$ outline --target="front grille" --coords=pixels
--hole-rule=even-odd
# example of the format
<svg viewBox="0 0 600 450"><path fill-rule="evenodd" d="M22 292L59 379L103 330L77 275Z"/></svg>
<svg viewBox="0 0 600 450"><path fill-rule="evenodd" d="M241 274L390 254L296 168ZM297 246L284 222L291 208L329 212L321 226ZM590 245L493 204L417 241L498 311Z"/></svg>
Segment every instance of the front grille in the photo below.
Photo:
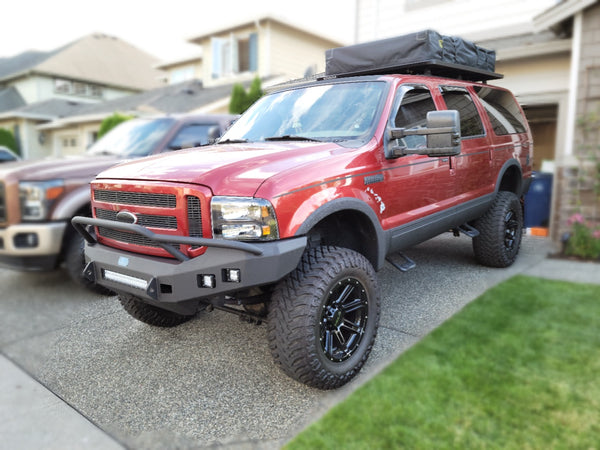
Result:
<svg viewBox="0 0 600 450"><path fill-rule="evenodd" d="M98 227L99 236L100 235L106 238L115 240L120 242L142 246L149 247L159 248L161 246L156 243L143 236L138 234L102 227Z"/></svg>
<svg viewBox="0 0 600 450"><path fill-rule="evenodd" d="M147 192L123 191L114 191L107 189L93 189L94 205L94 217L118 223L117 214L121 211L127 210L137 217L137 224L154 230L159 234L170 234L178 236L203 237L202 209L206 207L206 199L201 191L191 195L188 189L166 187L164 193L156 194ZM157 256L171 256L160 245L141 235L132 232L114 229L110 227L99 226L96 231L99 237L114 241L114 245L122 244L127 246L122 248L131 251L138 251ZM195 246L175 245L182 251L201 248Z"/></svg>
<svg viewBox="0 0 600 450"><path fill-rule="evenodd" d="M176 196L173 194L162 194L122 191L99 190L99 189L94 191L94 199L98 201L109 203L128 205L146 206L176 209Z"/></svg>
<svg viewBox="0 0 600 450"><path fill-rule="evenodd" d="M136 214L138 219L137 224L150 228L177 229L177 219L175 216L157 215ZM117 211L96 208L96 217L100 219L112 220L113 221L118 221L117 216Z"/></svg>
<svg viewBox="0 0 600 450"><path fill-rule="evenodd" d="M0 183L0 222L4 222L7 220L6 213L6 204L5 187L3 183Z"/></svg>

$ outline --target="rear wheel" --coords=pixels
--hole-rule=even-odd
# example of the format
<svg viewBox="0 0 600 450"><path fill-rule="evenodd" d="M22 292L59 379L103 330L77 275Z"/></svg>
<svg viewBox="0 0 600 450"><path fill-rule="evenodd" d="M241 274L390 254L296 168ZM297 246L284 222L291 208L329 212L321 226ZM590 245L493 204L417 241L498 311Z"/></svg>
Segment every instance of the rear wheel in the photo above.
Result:
<svg viewBox="0 0 600 450"><path fill-rule="evenodd" d="M500 191L491 207L474 225L480 234L473 239L473 248L476 258L481 264L492 267L508 267L515 261L521 244L523 225L523 211L518 197L513 192Z"/></svg>
<svg viewBox="0 0 600 450"><path fill-rule="evenodd" d="M173 327L179 325L192 319L195 315L183 315L171 311L165 310L149 304L130 294L119 294L119 301L127 312L136 319L150 325L161 327Z"/></svg>
<svg viewBox="0 0 600 450"><path fill-rule="evenodd" d="M380 306L379 292L375 270L363 255L349 249L332 247L319 247L306 251L298 268L279 283L274 292L269 306L268 331L270 346L274 359L284 372L293 378L308 385L324 389L336 388L350 381L364 365L372 348L378 327Z"/></svg>

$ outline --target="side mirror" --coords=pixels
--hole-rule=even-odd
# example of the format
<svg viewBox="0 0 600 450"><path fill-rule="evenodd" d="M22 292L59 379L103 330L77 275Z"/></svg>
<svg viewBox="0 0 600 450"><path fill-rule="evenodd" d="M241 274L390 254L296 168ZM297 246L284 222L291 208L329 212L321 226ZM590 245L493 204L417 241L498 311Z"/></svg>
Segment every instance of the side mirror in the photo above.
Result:
<svg viewBox="0 0 600 450"><path fill-rule="evenodd" d="M443 111L431 111L427 113L427 127L406 129L402 128L395 128L390 130L389 135L390 139L397 140L397 145L391 147L391 157L398 157L411 154L425 155L433 157L446 156L454 156L460 154L461 145L460 126L460 117L458 111L454 110L447 110ZM420 148L410 148L400 142L400 140L407 136L426 136L426 147Z"/></svg>

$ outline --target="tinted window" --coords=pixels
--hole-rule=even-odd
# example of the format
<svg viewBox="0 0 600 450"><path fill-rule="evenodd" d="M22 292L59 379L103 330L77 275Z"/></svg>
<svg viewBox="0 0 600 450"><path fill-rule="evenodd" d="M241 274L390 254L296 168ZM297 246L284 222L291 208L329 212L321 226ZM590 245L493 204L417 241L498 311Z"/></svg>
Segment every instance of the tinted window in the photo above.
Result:
<svg viewBox="0 0 600 450"><path fill-rule="evenodd" d="M477 87L475 91L479 97L485 109L494 130L497 135L505 135L526 132L525 120L513 96L508 92L488 87Z"/></svg>
<svg viewBox="0 0 600 450"><path fill-rule="evenodd" d="M426 127L426 117L428 112L436 110L431 94L426 88L415 88L406 92L403 97L397 114L394 120L394 127L403 128ZM402 139L404 144L409 148L420 148L426 146L426 136L407 136Z"/></svg>
<svg viewBox="0 0 600 450"><path fill-rule="evenodd" d="M366 139L372 135L381 101L387 89L387 83L376 81L369 82L348 82L314 85L272 93L261 98L236 121L223 137L221 142L232 140L262 141L268 138L287 136L294 136L325 141L330 140L341 142L345 140Z"/></svg>
<svg viewBox="0 0 600 450"><path fill-rule="evenodd" d="M484 135L484 129L479 115L472 99L468 92L464 88L447 87L443 87L442 90L443 97L448 110L456 110L460 113L461 131L461 136L466 137Z"/></svg>
<svg viewBox="0 0 600 450"><path fill-rule="evenodd" d="M192 124L181 129L174 138L169 145L169 149L176 150L184 148L196 147L208 144L210 139L214 139L219 137L219 129L217 124Z"/></svg>

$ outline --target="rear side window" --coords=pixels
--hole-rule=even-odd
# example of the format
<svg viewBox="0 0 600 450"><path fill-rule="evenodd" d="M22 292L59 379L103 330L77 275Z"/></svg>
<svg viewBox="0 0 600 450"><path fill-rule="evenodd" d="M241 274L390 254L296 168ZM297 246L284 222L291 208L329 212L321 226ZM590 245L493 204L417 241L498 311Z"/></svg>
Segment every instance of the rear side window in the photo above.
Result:
<svg viewBox="0 0 600 450"><path fill-rule="evenodd" d="M461 137L467 137L480 136L484 134L484 129L476 107L471 97L466 89L458 87L442 87L441 91L448 110L456 110L460 113L461 131Z"/></svg>
<svg viewBox="0 0 600 450"><path fill-rule="evenodd" d="M526 132L525 120L513 96L508 92L488 87L476 87L475 90L483 105L489 118L495 133L498 135L505 135Z"/></svg>

